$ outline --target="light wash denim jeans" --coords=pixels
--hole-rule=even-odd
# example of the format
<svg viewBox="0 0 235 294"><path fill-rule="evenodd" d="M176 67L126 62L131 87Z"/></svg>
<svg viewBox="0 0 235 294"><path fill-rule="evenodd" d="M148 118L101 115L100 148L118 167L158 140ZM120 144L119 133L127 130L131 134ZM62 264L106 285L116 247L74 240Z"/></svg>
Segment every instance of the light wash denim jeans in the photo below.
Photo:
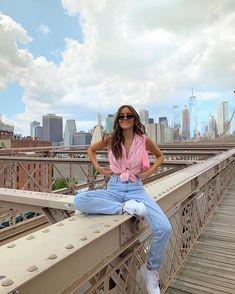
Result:
<svg viewBox="0 0 235 294"><path fill-rule="evenodd" d="M150 225L152 232L152 238L147 261L148 266L152 269L157 269L160 267L164 251L171 232L171 226L166 216L158 205L145 191L141 180L137 177L136 182L126 181L128 182L121 182L119 176L112 176L109 181L106 189L91 190L79 193L75 196L74 201L75 208L83 212L91 214L122 214L123 203L131 199L144 203L147 209L147 215L145 216L146 222Z"/></svg>

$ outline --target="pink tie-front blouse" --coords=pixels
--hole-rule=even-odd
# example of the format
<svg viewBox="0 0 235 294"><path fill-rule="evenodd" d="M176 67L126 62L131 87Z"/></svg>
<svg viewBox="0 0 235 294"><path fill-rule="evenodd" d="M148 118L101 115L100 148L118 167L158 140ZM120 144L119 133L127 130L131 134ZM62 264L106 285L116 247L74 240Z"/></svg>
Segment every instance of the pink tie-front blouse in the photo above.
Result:
<svg viewBox="0 0 235 294"><path fill-rule="evenodd" d="M148 169L150 166L149 164L148 153L146 149L145 143L146 139L146 135L142 135L142 136L135 134L134 138L129 151L128 158L126 155L126 151L122 143L122 158L121 158L117 160L114 156L110 147L108 150L108 158L110 163L110 167L113 173L120 173L120 179L124 182L130 180L133 182L137 181L136 180L136 175L139 175L144 169Z"/></svg>

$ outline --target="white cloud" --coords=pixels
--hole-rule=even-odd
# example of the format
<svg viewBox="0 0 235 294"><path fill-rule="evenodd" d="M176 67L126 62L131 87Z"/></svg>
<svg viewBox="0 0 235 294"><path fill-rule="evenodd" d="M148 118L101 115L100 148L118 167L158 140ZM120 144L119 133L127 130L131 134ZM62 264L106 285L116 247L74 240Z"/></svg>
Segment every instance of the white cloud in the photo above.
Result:
<svg viewBox="0 0 235 294"><path fill-rule="evenodd" d="M0 90L4 89L9 81L17 79L21 71L26 69L30 62L32 58L31 54L24 49L18 48L17 43L23 44L24 45L28 43L32 40L27 34L25 30L21 25L16 23L13 19L8 16L4 15L0 13L0 74Z"/></svg>
<svg viewBox="0 0 235 294"><path fill-rule="evenodd" d="M111 1L99 1L99 6L95 5L95 1L86 1L64 0L61 2L71 15L81 13L83 20L83 30L86 40L83 48L88 49L93 70L101 75L102 81L113 80L112 89L120 96L118 89L121 85L124 96L131 97L140 97L146 104L154 100L158 100L165 96L171 96L171 92L178 91L182 87L189 87L193 84L208 84L208 92L213 85L213 80L221 80L221 89L226 81L226 87L232 87L234 72L235 16L234 12L235 5L234 1L195 1L189 4L187 0L175 1ZM110 90L108 86L104 89Z"/></svg>
<svg viewBox="0 0 235 294"><path fill-rule="evenodd" d="M0 87L5 85L9 77L18 77L20 84L24 90L23 100L26 108L23 120L40 120L41 116L48 112L61 114L65 113L82 117L81 110L85 111L88 117L90 111L93 115L99 111L105 114L115 111L118 106L124 103L132 104L137 108L150 107L154 109L160 103L180 103L186 103L186 99L191 93L192 86L202 99L212 99L213 95L222 96L233 90L234 86L235 66L235 1L205 0L192 1L182 0L169 1L139 0L62 0L62 4L69 15L73 16L78 15L84 36L84 42L80 43L70 38L65 39L65 49L61 53L62 59L59 65L49 62L43 57L33 59L29 52L17 48L14 41L19 37L26 43L30 41L25 30L8 17L1 15L11 26L2 25L0 32L0 43L2 38L8 38L8 43L0 62L11 61L2 72L0 66ZM49 28L44 25L45 33L49 33ZM94 117L89 119L93 124ZM16 68L16 74L12 74Z"/></svg>
<svg viewBox="0 0 235 294"><path fill-rule="evenodd" d="M38 30L40 32L44 35L48 35L46 34L52 33L52 32L48 26L48 25L41 23L40 24Z"/></svg>

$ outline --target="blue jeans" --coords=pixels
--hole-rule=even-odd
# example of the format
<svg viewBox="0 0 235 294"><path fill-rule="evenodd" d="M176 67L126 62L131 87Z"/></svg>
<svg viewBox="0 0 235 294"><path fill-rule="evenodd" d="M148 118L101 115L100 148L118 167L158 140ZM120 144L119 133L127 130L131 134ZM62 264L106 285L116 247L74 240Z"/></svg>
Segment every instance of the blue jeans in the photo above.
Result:
<svg viewBox="0 0 235 294"><path fill-rule="evenodd" d="M152 269L157 269L160 267L164 251L171 232L171 226L166 216L158 205L145 191L141 180L137 178L135 183L130 181L122 182L118 176L112 176L109 181L106 189L100 189L81 192L75 196L74 201L75 208L83 212L91 214L122 214L123 203L131 199L144 203L147 209L147 215L144 217L151 228L152 232L152 236L151 245L149 250L147 264Z"/></svg>

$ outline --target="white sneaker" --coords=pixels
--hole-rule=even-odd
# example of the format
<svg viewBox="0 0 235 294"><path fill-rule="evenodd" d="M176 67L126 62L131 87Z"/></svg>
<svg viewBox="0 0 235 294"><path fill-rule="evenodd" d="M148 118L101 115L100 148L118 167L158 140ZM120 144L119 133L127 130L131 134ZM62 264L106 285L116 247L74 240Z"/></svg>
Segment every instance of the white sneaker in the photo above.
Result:
<svg viewBox="0 0 235 294"><path fill-rule="evenodd" d="M146 206L141 202L138 202L132 199L124 203L123 207L123 211L125 214L125 212L131 215L141 216L145 216L147 212Z"/></svg>
<svg viewBox="0 0 235 294"><path fill-rule="evenodd" d="M144 280L145 280L146 288L148 292L148 294L160 294L159 281L159 275L157 271L155 270L148 270L146 264L143 264L140 269L140 272Z"/></svg>

